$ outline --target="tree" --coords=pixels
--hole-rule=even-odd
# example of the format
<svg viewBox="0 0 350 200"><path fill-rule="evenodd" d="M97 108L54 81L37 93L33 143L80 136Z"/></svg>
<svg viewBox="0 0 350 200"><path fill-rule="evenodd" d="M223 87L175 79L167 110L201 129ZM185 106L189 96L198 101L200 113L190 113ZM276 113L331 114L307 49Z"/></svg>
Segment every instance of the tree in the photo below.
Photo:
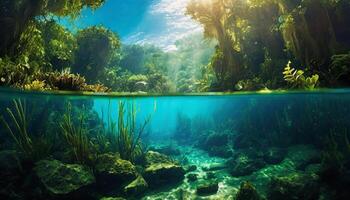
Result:
<svg viewBox="0 0 350 200"><path fill-rule="evenodd" d="M120 46L120 42L118 37L111 31L105 28L101 27L94 26L89 28L79 31L76 36L77 42L77 49L75 52L75 61L73 67L73 72L78 73L82 75L86 78L88 82L96 82L103 71L109 64L113 58L116 54Z"/></svg>
<svg viewBox="0 0 350 200"><path fill-rule="evenodd" d="M60 71L68 67L72 67L74 56L74 52L76 48L76 40L73 34L68 31L63 27L57 23L53 20L48 21L44 21L39 24L44 44L46 60L49 66L48 69L58 70Z"/></svg>
<svg viewBox="0 0 350 200"><path fill-rule="evenodd" d="M94 9L102 5L105 0L73 0L75 1L67 0L18 0L0 0L0 27L2 27L0 30L0 57L4 57L6 55L11 57L19 55L21 51L25 45L25 41L21 40L22 33L26 31L38 17L50 15L63 16L69 16L74 17L78 15L82 8L89 7Z"/></svg>

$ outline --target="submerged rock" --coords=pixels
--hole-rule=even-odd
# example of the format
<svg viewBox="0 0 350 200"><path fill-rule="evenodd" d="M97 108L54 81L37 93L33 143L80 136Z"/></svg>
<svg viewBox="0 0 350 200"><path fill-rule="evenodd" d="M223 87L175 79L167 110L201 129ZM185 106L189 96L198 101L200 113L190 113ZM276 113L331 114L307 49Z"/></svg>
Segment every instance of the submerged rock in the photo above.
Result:
<svg viewBox="0 0 350 200"><path fill-rule="evenodd" d="M183 180L185 172L183 168L180 166L176 164L172 163L155 163L146 168L144 172L144 177L151 187L160 186L177 183Z"/></svg>
<svg viewBox="0 0 350 200"><path fill-rule="evenodd" d="M75 164L65 164L57 160L43 160L36 163L36 167L34 168L35 172L38 177L40 181L49 192L50 193L56 195L65 195L70 193L75 192L84 187L92 184L95 182L95 178L92 173L89 169L81 165Z"/></svg>
<svg viewBox="0 0 350 200"><path fill-rule="evenodd" d="M208 165L201 168L205 171L215 171L222 170L227 168L227 165L224 163L212 163Z"/></svg>
<svg viewBox="0 0 350 200"><path fill-rule="evenodd" d="M212 179L216 178L216 176L214 172L209 171L209 172L206 173L205 179Z"/></svg>
<svg viewBox="0 0 350 200"><path fill-rule="evenodd" d="M312 176L298 173L295 173L288 176L271 178L270 187L268 193L268 200L278 200L282 199L287 200L293 200L297 199L310 200L318 199L320 192L320 186L318 183L316 178Z"/></svg>
<svg viewBox="0 0 350 200"><path fill-rule="evenodd" d="M235 200L260 200L261 198L258 193L254 186L251 183L247 182L242 182L240 188L236 195Z"/></svg>
<svg viewBox="0 0 350 200"><path fill-rule="evenodd" d="M198 178L198 174L192 173L188 174L186 176L189 182L193 182L197 180Z"/></svg>
<svg viewBox="0 0 350 200"><path fill-rule="evenodd" d="M304 170L305 167L310 164L315 163L320 163L321 161L321 155L319 151L317 149L310 145L298 145L296 146L291 147L288 149L288 153L284 162L287 162L287 159L293 164L294 168Z"/></svg>
<svg viewBox="0 0 350 200"><path fill-rule="evenodd" d="M170 156L176 156L181 154L180 150L175 147L176 146L170 145L165 146L151 147L150 146L149 150L155 152L153 151Z"/></svg>
<svg viewBox="0 0 350 200"><path fill-rule="evenodd" d="M263 161L264 160L259 158L257 159L253 159L244 154L239 154L237 157L230 160L228 160L228 162L226 164L229 169L230 174L233 176L244 176L249 175L258 170L264 167L267 164Z"/></svg>
<svg viewBox="0 0 350 200"><path fill-rule="evenodd" d="M113 188L113 187L117 187L124 186L128 184L133 180L137 178L137 172L135 166L130 162L126 160L121 159L118 155L114 155L114 154L109 153L107 154L103 154L98 156L96 163L95 170L97 178L97 181L99 185L104 185Z"/></svg>
<svg viewBox="0 0 350 200"><path fill-rule="evenodd" d="M277 164L281 162L285 157L287 153L288 152L284 149L278 148L268 148L264 153L263 158L266 163L271 164Z"/></svg>
<svg viewBox="0 0 350 200"><path fill-rule="evenodd" d="M146 167L149 166L153 165L151 164L164 163L174 163L172 159L165 155L158 152L152 151L148 151L145 155L145 159L144 163Z"/></svg>
<svg viewBox="0 0 350 200"><path fill-rule="evenodd" d="M197 166L195 165L188 165L184 167L184 169L186 173L190 172L195 171L197 170Z"/></svg>
<svg viewBox="0 0 350 200"><path fill-rule="evenodd" d="M147 183L142 176L138 176L138 177L124 188L124 192L129 196L135 196L141 194L148 188L148 184Z"/></svg>
<svg viewBox="0 0 350 200"><path fill-rule="evenodd" d="M205 183L198 186L196 192L197 195L204 196L216 194L218 190L218 182L207 182L209 183Z"/></svg>
<svg viewBox="0 0 350 200"><path fill-rule="evenodd" d="M204 143L200 145L201 147L202 148L208 152L210 156L217 156L225 158L229 158L232 154L231 150L226 146L228 146L230 134L225 132L223 133L212 132L210 135L208 135Z"/></svg>

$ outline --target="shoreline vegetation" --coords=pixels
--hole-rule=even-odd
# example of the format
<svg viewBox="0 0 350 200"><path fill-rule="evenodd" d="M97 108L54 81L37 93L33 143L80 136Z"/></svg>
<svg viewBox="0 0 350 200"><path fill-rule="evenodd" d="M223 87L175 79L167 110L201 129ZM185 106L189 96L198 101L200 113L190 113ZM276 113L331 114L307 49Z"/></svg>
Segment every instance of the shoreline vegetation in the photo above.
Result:
<svg viewBox="0 0 350 200"><path fill-rule="evenodd" d="M0 24L3 28L0 32L0 86L39 91L58 90L97 92L125 92L172 93L222 92L291 89L335 88L349 87L350 83L349 77L350 71L350 30L347 26L350 22L350 18L347 14L350 10L350 2L343 0L334 1L330 0L322 1L312 0L291 2L280 0L246 1L232 0L228 1L218 0L189 0L185 14L202 25L204 32L185 37L175 43L177 50L168 52L152 45L123 44L117 34L102 25L80 29L73 33L57 21L62 17L73 20L79 16L82 8L97 9L104 4L104 0L81 1L59 1L41 0L36 3L29 0L13 1L4 0L1 7Z"/></svg>

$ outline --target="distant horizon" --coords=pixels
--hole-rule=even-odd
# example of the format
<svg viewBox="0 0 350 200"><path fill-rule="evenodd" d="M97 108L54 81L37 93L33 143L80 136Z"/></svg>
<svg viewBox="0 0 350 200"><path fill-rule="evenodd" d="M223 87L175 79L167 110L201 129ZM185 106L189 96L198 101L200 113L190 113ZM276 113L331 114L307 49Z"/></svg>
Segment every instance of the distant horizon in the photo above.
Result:
<svg viewBox="0 0 350 200"><path fill-rule="evenodd" d="M186 6L189 0L130 0L126 1L120 0L106 0L103 6L95 10L87 8L83 10L78 18L72 21L72 20L65 18L59 19L60 23L69 29L74 32L78 29L82 29L90 26L99 25L103 26L118 34L123 43L128 44L150 44L159 47L165 51L169 51L176 50L175 42L185 37L193 34L202 32L202 28L197 22L193 21L190 17L185 15Z"/></svg>

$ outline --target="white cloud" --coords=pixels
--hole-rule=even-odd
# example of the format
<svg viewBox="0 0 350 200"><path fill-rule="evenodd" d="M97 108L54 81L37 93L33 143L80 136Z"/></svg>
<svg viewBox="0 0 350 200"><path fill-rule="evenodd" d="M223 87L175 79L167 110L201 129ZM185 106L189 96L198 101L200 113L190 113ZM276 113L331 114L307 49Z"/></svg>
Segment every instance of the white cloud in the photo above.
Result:
<svg viewBox="0 0 350 200"><path fill-rule="evenodd" d="M149 44L153 44L158 46L162 48L167 51L176 50L176 46L174 44L176 41L186 36L196 32L202 31L201 26L190 18L191 17L185 15L186 6L189 0L159 0L151 6L143 21L140 25L141 28L134 33L128 36L125 41L128 43ZM161 23L161 25L156 28L151 25L155 23Z"/></svg>

